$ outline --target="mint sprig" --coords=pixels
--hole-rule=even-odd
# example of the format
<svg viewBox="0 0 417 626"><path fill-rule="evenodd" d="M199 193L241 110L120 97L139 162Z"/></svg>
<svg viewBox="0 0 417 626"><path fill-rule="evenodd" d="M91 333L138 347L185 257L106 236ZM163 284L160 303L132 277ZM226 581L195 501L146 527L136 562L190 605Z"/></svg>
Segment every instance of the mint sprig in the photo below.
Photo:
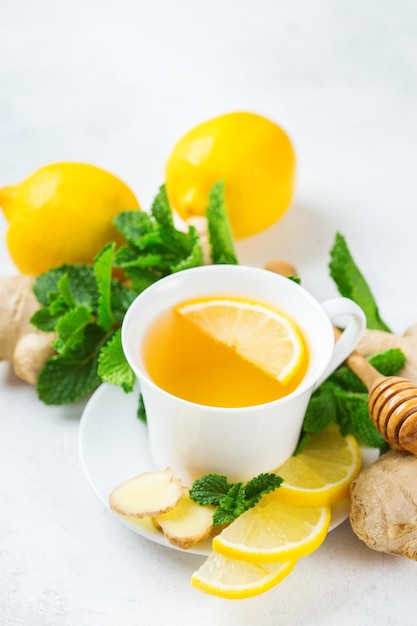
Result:
<svg viewBox="0 0 417 626"><path fill-rule="evenodd" d="M337 232L333 246L330 252L330 260L329 267L331 276L335 282L339 291L342 296L350 298L354 301L361 307L365 314L367 322L367 327L371 329L377 329L391 332L389 328L380 316L377 304L369 286L362 273L355 262L347 245L345 238Z"/></svg>
<svg viewBox="0 0 417 626"><path fill-rule="evenodd" d="M370 417L368 407L368 393L366 387L353 371L343 364L314 392L308 405L304 419L302 433L295 454L302 452L312 433L320 432L326 428L332 423L337 423L342 435L352 434L360 443L385 450L387 445L386 441L377 430ZM405 366L405 356L400 349L395 348L376 354L369 358L369 362L382 374L386 376L396 375Z"/></svg>
<svg viewBox="0 0 417 626"><path fill-rule="evenodd" d="M370 417L368 407L368 390L359 378L346 365L342 365L314 392L309 402L304 419L302 431L295 454L303 451L312 433L322 431L332 423L337 423L342 435L352 434L360 443L385 450L388 444L375 427ZM335 241L330 252L330 273L341 295L350 298L360 306L366 315L367 327L391 332L381 317L374 296L360 269L354 261L345 239L340 233L336 233ZM405 356L400 349L393 349L370 356L369 362L382 374L388 376L398 374L405 364Z"/></svg>
<svg viewBox="0 0 417 626"><path fill-rule="evenodd" d="M186 233L175 228L165 186L161 186L152 206L150 215L140 211L125 211L116 216L115 225L126 241L126 245L117 251L115 258L115 266L123 269L127 277L132 283L132 288L138 293L161 278L175 272L203 264L203 254L198 234L194 226L189 226Z"/></svg>
<svg viewBox="0 0 417 626"><path fill-rule="evenodd" d="M115 226L124 237L125 243L118 251L114 243L109 243L99 252L92 265L76 264L65 264L41 275L36 279L33 290L42 307L31 318L32 325L45 332L55 331L56 337L53 343L56 353L46 363L38 375L37 390L40 399L47 404L62 404L74 402L91 392L102 382L120 385L127 393L134 388L135 376L124 356L121 344L120 328L127 310L137 295L150 285L164 276L204 263L200 238L194 226L189 226L187 231L178 230L175 226L165 187L161 186L149 214L142 211L122 211L115 219ZM217 255L213 262L232 261L233 242L224 235L229 229L224 194L224 187L220 185L213 191L216 207L207 214L210 242ZM144 404L140 397L138 412L140 419L147 420ZM113 277L114 269L122 270L128 282ZM213 197L210 198L209 207L213 206ZM232 262L238 262L234 254Z"/></svg>
<svg viewBox="0 0 417 626"><path fill-rule="evenodd" d="M228 216L225 198L225 185L224 181L218 181L211 190L209 196L209 202L206 211L211 252L213 263L220 264L238 264L231 227Z"/></svg>
<svg viewBox="0 0 417 626"><path fill-rule="evenodd" d="M115 350L112 340L120 327L118 319L121 309L126 310L126 306L132 301L135 295L127 286L115 282L112 278L114 244L106 245L96 258L93 266L75 265L65 265L40 276L35 283L34 291L40 302L45 304L32 318L32 323L40 329L55 331L57 336L53 344L56 354L47 361L39 373L37 383L37 393L41 400L47 404L63 404L76 401L88 394L109 376L127 391L133 389L134 375L127 363L122 351ZM99 369L99 358L103 363L100 373ZM111 357L111 369L109 365L109 353Z"/></svg>
<svg viewBox="0 0 417 626"><path fill-rule="evenodd" d="M223 475L213 474L208 474L199 479L194 482L189 493L190 498L200 505L210 505L216 507L213 516L213 525L224 525L230 523L243 513L257 504L262 497L280 487L283 481L278 475L270 473L262 473L245 484L243 482L229 483L227 477Z"/></svg>

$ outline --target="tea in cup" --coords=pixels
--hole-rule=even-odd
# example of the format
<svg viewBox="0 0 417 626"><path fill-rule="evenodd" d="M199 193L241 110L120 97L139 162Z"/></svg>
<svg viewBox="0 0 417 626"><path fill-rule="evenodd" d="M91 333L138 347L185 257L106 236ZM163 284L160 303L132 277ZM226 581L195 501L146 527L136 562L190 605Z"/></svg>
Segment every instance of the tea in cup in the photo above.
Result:
<svg viewBox="0 0 417 626"><path fill-rule="evenodd" d="M365 317L361 309L349 299L337 297L320 304L305 289L289 279L265 270L239 265L211 265L181 271L158 281L139 295L129 308L122 325L122 346L127 359L138 378L146 410L150 448L157 465L162 469L168 466L187 484L206 473L224 474L232 481L249 479L262 472L273 471L292 454L298 441L307 404L314 389L341 364L355 347L365 329ZM346 326L335 344L333 324Z"/></svg>

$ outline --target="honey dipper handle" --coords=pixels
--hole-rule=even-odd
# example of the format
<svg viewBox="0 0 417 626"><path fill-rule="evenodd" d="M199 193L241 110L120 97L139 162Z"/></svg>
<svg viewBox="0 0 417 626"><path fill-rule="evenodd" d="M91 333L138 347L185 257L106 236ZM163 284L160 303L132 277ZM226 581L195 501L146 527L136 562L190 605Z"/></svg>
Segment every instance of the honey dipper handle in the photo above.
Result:
<svg viewBox="0 0 417 626"><path fill-rule="evenodd" d="M365 385L369 391L376 381L384 377L361 355L357 352L353 351L346 360L345 362L348 366L360 379ZM336 340L340 337L341 333L335 326L334 328L334 333Z"/></svg>
<svg viewBox="0 0 417 626"><path fill-rule="evenodd" d="M369 391L376 381L384 377L361 355L357 352L354 351L346 360L346 363L351 370L356 374L365 385Z"/></svg>

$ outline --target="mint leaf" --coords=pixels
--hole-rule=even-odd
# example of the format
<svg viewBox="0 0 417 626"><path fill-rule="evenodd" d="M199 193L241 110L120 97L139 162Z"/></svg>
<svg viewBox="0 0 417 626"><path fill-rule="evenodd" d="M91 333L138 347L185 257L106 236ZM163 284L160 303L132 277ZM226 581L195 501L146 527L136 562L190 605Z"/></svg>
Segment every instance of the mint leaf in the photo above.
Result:
<svg viewBox="0 0 417 626"><path fill-rule="evenodd" d="M77 401L97 387L101 381L97 371L98 347L105 337L103 330L96 325L90 325L86 330L83 343L73 350L69 351L63 355L54 355L47 361L39 373L36 387L39 398L47 405L60 405Z"/></svg>
<svg viewBox="0 0 417 626"><path fill-rule="evenodd" d="M245 490L243 483L234 483L229 489L227 493L220 501L213 515L213 525L220 525L227 524L231 522L246 511Z"/></svg>
<svg viewBox="0 0 417 626"><path fill-rule="evenodd" d="M215 474L208 474L199 479L194 482L189 493L190 498L200 505L213 505L218 506L220 502L228 492L231 486L228 481L226 476Z"/></svg>
<svg viewBox="0 0 417 626"><path fill-rule="evenodd" d="M367 394L344 394L338 398L338 420L340 431L343 436L350 434L354 436L359 442L368 446L379 448L385 450L388 444L375 427L369 415L367 400Z"/></svg>
<svg viewBox="0 0 417 626"><path fill-rule="evenodd" d="M252 507L265 495L275 490L281 486L283 479L276 474L270 473L262 473L248 482L245 487L245 498L246 502L245 505L247 509Z"/></svg>
<svg viewBox="0 0 417 626"><path fill-rule="evenodd" d="M41 331L48 332L54 331L58 320L59 320L59 315L52 315L47 307L44 307L37 310L32 316L30 320L31 324Z"/></svg>
<svg viewBox="0 0 417 626"><path fill-rule="evenodd" d="M262 496L278 488L282 482L282 478L274 474L263 473L254 478L245 484L240 482L230 484L226 476L215 474L208 474L197 480L193 484L189 494L191 499L201 505L215 505L216 509L213 515L213 521L214 525L219 525L228 524L247 510L255 505L260 500Z"/></svg>
<svg viewBox="0 0 417 626"><path fill-rule="evenodd" d="M204 261L198 234L194 227L190 226L187 233L176 229L173 220L172 213L164 185L162 185L152 205L151 214L147 215L137 211L123 212L116 217L114 222L116 227L124 237L128 244L115 253L115 266L123 269L126 275L132 282L132 288L138 293L157 280L169 274L191 267L202 265Z"/></svg>
<svg viewBox="0 0 417 626"><path fill-rule="evenodd" d="M238 264L238 261L227 211L225 196L225 185L224 181L218 181L212 188L209 194L209 203L206 210L207 221L212 262L215 264Z"/></svg>
<svg viewBox="0 0 417 626"><path fill-rule="evenodd" d="M137 416L139 420L146 424L147 422L146 410L142 394L139 394L139 399L137 411Z"/></svg>
<svg viewBox="0 0 417 626"><path fill-rule="evenodd" d="M129 307L137 296L136 291L115 279L112 279L111 284L111 309L115 323L121 325L125 315Z"/></svg>
<svg viewBox="0 0 417 626"><path fill-rule="evenodd" d="M331 250L330 255L331 259L329 265L331 277L333 278L341 295L349 298L356 302L362 309L366 315L367 327L392 332L380 317L378 308L373 295L366 281L352 257L347 245L345 238L337 232L334 244Z"/></svg>
<svg viewBox="0 0 417 626"><path fill-rule="evenodd" d="M33 291L37 299L44 306L50 305L49 294L54 293L59 293L58 283L64 274L68 274L68 284L73 298L76 304L85 306L92 309L96 306L98 295L97 286L92 266L80 264L64 265L53 269L37 277L33 286Z"/></svg>
<svg viewBox="0 0 417 626"><path fill-rule="evenodd" d="M54 346L58 353L63 354L75 348L83 342L87 326L91 324L94 320L94 319L89 310L83 306L76 306L61 317L56 325L57 338L54 342Z"/></svg>
<svg viewBox="0 0 417 626"><path fill-rule="evenodd" d="M148 246L149 240L144 238L150 233L156 232L155 226L150 216L146 213L142 211L124 211L115 216L114 223L116 228L121 234L126 242L135 248L144 249ZM158 240L158 235L156 235L156 239Z"/></svg>
<svg viewBox="0 0 417 626"><path fill-rule="evenodd" d="M111 296L111 281L113 260L115 248L115 243L109 243L100 252L95 259L93 268L99 295L98 299L97 324L107 331L113 328L114 320L112 311Z"/></svg>
<svg viewBox="0 0 417 626"><path fill-rule="evenodd" d="M176 272L194 267L199 266L204 264L204 257L202 249L197 231L193 226L189 226L188 232L189 240L192 245L191 249L187 257L181 259L176 263L172 264L171 268L172 272Z"/></svg>
<svg viewBox="0 0 417 626"><path fill-rule="evenodd" d="M401 369L405 366L406 361L406 357L400 348L393 348L383 352L377 353L373 355L369 358L369 362L382 374L386 376L394 376L398 374Z"/></svg>
<svg viewBox="0 0 417 626"><path fill-rule="evenodd" d="M337 414L337 407L335 397L335 393L339 388L327 381L320 386L320 387L312 396L309 403L304 417L303 428L304 432L313 433L320 432L325 429L336 420Z"/></svg>
<svg viewBox="0 0 417 626"><path fill-rule="evenodd" d="M69 308L76 306L76 303L71 290L68 274L64 273L59 279L57 284L58 292L61 297L63 303Z"/></svg>
<svg viewBox="0 0 417 626"><path fill-rule="evenodd" d="M121 338L121 330L119 329L113 335L106 345L101 349L98 360L98 373L102 381L121 386L125 392L129 392L133 390L136 380L136 376L126 360L122 347Z"/></svg>

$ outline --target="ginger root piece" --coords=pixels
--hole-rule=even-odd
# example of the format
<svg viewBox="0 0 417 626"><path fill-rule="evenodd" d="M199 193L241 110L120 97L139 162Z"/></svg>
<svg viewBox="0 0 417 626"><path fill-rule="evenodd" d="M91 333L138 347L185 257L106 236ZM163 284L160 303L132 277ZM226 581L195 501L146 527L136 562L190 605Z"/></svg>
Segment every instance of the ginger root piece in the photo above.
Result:
<svg viewBox="0 0 417 626"><path fill-rule="evenodd" d="M377 461L362 470L351 486L349 501L349 517L352 528L356 535L371 549L378 551L402 556L417 561L417 457L409 453L392 450L382 455Z"/></svg>
<svg viewBox="0 0 417 626"><path fill-rule="evenodd" d="M181 497L182 493L182 489L181 480L175 479L171 469L167 468L164 472L146 472L132 478L118 485L111 493L109 497L110 508L116 512L122 515L139 518L150 517L155 517L169 511L174 508Z"/></svg>
<svg viewBox="0 0 417 626"><path fill-rule="evenodd" d="M361 354L366 357L382 351L394 348L400 348L406 357L406 362L404 367L398 375L417 383L417 323L406 330L402 336L380 330L370 329L366 330L356 349Z"/></svg>
<svg viewBox="0 0 417 626"><path fill-rule="evenodd" d="M189 496L189 489L183 486L183 492L180 499L174 508L170 511L154 518L155 524L165 535L170 542L172 544L183 549L189 549L200 541L207 538L212 534L213 528L213 513L216 507L208 506L202 506L194 502Z"/></svg>
<svg viewBox="0 0 417 626"><path fill-rule="evenodd" d="M264 264L264 269L271 271L284 276L290 276L297 277L299 276L298 272L294 266L286 260L282 259L273 259Z"/></svg>
<svg viewBox="0 0 417 626"><path fill-rule="evenodd" d="M35 328L30 322L32 315L40 306L33 293L32 288L34 277L23 275L17 275L0 279L0 360L10 361L16 375L23 380L31 384L36 384L39 371L46 361L54 352L52 344L55 333L46 333Z"/></svg>

